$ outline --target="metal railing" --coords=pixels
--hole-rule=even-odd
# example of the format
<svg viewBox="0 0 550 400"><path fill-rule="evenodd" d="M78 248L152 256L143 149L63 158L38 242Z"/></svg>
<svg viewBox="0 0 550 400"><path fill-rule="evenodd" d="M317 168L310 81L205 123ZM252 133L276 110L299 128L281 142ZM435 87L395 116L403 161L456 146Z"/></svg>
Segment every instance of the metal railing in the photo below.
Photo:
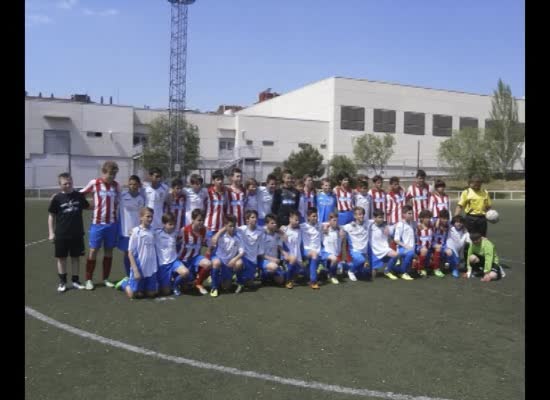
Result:
<svg viewBox="0 0 550 400"><path fill-rule="evenodd" d="M525 200L525 190L488 190L489 195L492 200ZM449 196L452 201L458 201L461 194L463 190L459 191L453 190L447 190L446 192Z"/></svg>

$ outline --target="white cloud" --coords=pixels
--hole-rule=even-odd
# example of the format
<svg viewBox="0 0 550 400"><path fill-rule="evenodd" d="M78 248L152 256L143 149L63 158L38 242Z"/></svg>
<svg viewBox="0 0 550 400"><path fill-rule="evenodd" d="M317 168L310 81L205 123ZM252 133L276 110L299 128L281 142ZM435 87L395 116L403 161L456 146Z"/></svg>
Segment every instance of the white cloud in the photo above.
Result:
<svg viewBox="0 0 550 400"><path fill-rule="evenodd" d="M101 17L114 16L119 14L119 11L116 9L108 9L99 11L95 11L87 8L83 8L83 13L88 16L99 16Z"/></svg>
<svg viewBox="0 0 550 400"><path fill-rule="evenodd" d="M78 2L78 0L62 0L58 2L57 1L56 5L58 8L65 9L72 9Z"/></svg>
<svg viewBox="0 0 550 400"><path fill-rule="evenodd" d="M26 25L28 26L44 24L48 24L53 23L53 19L46 15L34 14L30 15L26 15Z"/></svg>

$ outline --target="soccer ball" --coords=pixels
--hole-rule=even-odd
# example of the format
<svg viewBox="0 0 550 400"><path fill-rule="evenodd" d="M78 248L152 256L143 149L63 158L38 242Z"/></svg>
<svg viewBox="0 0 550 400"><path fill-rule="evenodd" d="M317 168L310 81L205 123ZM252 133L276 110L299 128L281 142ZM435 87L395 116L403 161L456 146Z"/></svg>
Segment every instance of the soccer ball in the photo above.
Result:
<svg viewBox="0 0 550 400"><path fill-rule="evenodd" d="M499 220L499 215L497 211L493 209L489 209L491 210L487 211L486 216L487 221L491 223L497 223Z"/></svg>

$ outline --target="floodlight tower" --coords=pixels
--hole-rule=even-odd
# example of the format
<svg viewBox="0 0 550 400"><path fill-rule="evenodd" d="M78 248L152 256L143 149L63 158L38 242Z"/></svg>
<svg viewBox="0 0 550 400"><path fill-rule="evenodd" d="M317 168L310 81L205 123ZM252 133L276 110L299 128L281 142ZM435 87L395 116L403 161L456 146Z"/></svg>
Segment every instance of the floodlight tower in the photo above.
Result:
<svg viewBox="0 0 550 400"><path fill-rule="evenodd" d="M170 138L170 148L169 177L175 172L180 178L184 160L184 154L180 154L180 147L185 147L185 136L183 130L184 112L186 104L186 70L187 48L187 36L188 6L196 1L194 0L167 0L171 5L171 29L170 52L170 73L169 96L169 114Z"/></svg>

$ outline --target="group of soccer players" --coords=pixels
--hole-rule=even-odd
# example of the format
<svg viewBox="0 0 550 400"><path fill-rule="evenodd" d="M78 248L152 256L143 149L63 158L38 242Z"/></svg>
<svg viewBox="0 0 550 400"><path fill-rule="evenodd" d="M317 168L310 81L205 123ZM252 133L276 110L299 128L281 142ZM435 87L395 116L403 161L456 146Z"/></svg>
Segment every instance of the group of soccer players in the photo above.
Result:
<svg viewBox="0 0 550 400"><path fill-rule="evenodd" d="M79 193L72 190L72 181L68 173L58 176L62 192L53 197L49 209L50 239L54 241L60 280L58 291L66 291L66 256L73 258L73 288L94 290L93 276L98 250L104 248L103 279L104 285L122 290L131 298L179 295L188 290L197 290L202 294L217 297L221 291L239 293L259 279L264 284L275 284L291 289L304 278L314 290L323 279L337 285L346 274L350 281L374 278L378 272L390 279L412 280L427 276L427 269L440 279L446 275L441 271L442 264L458 279L461 256L469 242L477 243L477 232L470 239L461 214L450 218L450 201L443 181L437 179L434 190L426 183L426 172L419 170L414 181L405 192L398 177L390 177L388 192L383 189L383 178L377 175L372 178L372 189L366 176L356 176L356 188L351 187L351 177L344 173L339 176L337 186L332 188L329 178L321 179L321 190L317 191L311 176L306 175L296 181L290 170L284 170L280 187L274 175L269 175L264 187L251 177L243 184L242 170L232 169L229 185L225 185L222 170L212 173L212 184L206 188L200 175L191 175L187 187L181 179L174 179L169 186L163 182L161 169L150 168L147 182L142 183L138 176L132 174L123 192L115 179L119 167L110 160L102 166L102 176L91 180ZM89 253L86 263L86 280L83 286L78 279L78 257L84 253L81 210L89 206L85 196L93 193L93 214L89 234ZM116 283L109 281L114 246L123 252L126 277ZM466 257L467 277L471 273L470 259ZM209 278L210 292L203 286Z"/></svg>

